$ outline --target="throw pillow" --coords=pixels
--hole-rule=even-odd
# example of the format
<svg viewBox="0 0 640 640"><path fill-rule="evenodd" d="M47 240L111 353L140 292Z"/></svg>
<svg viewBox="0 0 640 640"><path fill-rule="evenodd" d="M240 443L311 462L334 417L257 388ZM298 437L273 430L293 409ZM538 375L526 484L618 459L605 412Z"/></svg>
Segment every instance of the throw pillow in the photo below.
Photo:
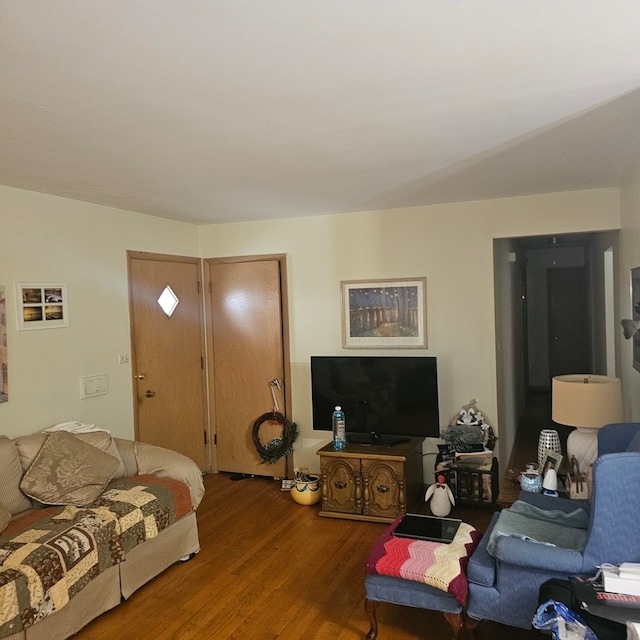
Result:
<svg viewBox="0 0 640 640"><path fill-rule="evenodd" d="M11 518L11 514L7 508L4 504L0 503L0 532L4 531Z"/></svg>
<svg viewBox="0 0 640 640"><path fill-rule="evenodd" d="M632 439L629 444L627 448L628 453L629 452L640 452L640 431L638 431Z"/></svg>
<svg viewBox="0 0 640 640"><path fill-rule="evenodd" d="M43 445L46 441L47 435L43 433L39 433L15 437L15 441L19 454L20 462L24 473L29 469Z"/></svg>
<svg viewBox="0 0 640 640"><path fill-rule="evenodd" d="M20 485L23 475L23 469L20 462L18 449L14 440L0 436L0 501L9 511L13 516L32 507L31 502L20 490Z"/></svg>
<svg viewBox="0 0 640 640"><path fill-rule="evenodd" d="M93 431L84 433L74 434L78 438L87 443L111 455L118 460L119 464L117 469L113 477L115 479L125 477L126 473L125 467L117 447L110 433L103 431Z"/></svg>
<svg viewBox="0 0 640 640"><path fill-rule="evenodd" d="M77 438L114 456L119 462L119 466L114 475L114 478L126 477L126 471L117 447L110 433L103 431L92 431L90 432L78 433L72 434ZM29 469L48 436L46 432L17 437L15 440L18 450L22 467L25 472ZM63 430L52 432L53 433L59 433ZM68 430L64 433L70 433Z"/></svg>
<svg viewBox="0 0 640 640"><path fill-rule="evenodd" d="M67 432L56 432L48 436L33 463L25 474L21 483L21 488L25 494L44 504L86 506L100 495L118 468L120 462L108 453L102 451Z"/></svg>

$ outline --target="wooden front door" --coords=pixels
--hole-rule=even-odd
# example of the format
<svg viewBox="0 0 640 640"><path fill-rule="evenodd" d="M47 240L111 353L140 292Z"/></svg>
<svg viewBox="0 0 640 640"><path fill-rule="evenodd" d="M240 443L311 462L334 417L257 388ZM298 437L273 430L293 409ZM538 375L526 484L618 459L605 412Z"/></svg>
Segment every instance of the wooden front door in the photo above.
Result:
<svg viewBox="0 0 640 640"><path fill-rule="evenodd" d="M138 440L177 451L193 459L204 472L209 470L207 436L205 391L203 307L200 285L201 264L198 258L171 256L128 251L132 351L132 369L134 376L134 407L136 434Z"/></svg>
<svg viewBox="0 0 640 640"><path fill-rule="evenodd" d="M279 411L289 418L289 396L286 385L288 380L288 341L286 337L285 270L284 256L259 256L255 257L206 260L210 282L209 327L208 331L211 361L209 390L212 403L212 424L216 434L217 470L254 475L285 477L285 458L273 464L263 462L258 453L253 438L253 425L260 416L274 409L271 381L278 380L281 388L274 388ZM282 425L265 422L259 428L259 444L266 445L273 439L282 437Z"/></svg>

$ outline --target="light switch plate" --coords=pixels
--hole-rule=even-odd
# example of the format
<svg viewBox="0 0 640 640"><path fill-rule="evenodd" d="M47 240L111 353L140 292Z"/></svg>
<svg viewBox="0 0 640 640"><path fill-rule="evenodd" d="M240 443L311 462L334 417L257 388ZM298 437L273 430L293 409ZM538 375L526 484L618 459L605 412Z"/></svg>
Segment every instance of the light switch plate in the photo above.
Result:
<svg viewBox="0 0 640 640"><path fill-rule="evenodd" d="M81 377L81 397L82 399L94 397L107 394L108 392L108 374L97 374L97 375Z"/></svg>

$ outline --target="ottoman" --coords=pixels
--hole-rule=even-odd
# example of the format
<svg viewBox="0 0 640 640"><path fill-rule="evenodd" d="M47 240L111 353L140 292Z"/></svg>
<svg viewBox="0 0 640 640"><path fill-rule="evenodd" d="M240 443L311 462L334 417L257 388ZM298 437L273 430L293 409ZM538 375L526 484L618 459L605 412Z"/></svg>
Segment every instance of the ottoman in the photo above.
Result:
<svg viewBox="0 0 640 640"><path fill-rule="evenodd" d="M443 612L456 638L464 625L464 609L467 601L468 585L466 574L468 559L475 549L482 535L471 526L462 522L452 542L448 544L394 536L395 529L403 518L399 517L371 548L366 565L365 594L365 607L371 624L366 640L374 640L378 633L376 610L379 603L383 602Z"/></svg>
<svg viewBox="0 0 640 640"><path fill-rule="evenodd" d="M376 610L379 603L383 602L443 612L453 631L453 638L457 638L459 633L463 626L463 607L451 594L431 586L411 580L388 576L371 574L366 576L365 585L365 608L370 620L370 629L366 636L366 640L376 640L378 632L378 626Z"/></svg>

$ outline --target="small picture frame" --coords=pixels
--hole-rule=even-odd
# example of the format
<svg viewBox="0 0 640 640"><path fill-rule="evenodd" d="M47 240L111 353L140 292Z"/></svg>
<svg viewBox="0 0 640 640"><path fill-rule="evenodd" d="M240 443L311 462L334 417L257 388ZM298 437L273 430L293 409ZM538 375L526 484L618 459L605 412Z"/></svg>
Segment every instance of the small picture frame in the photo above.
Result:
<svg viewBox="0 0 640 640"><path fill-rule="evenodd" d="M69 323L66 284L56 283L16 283L18 323L18 330L25 330L44 329L66 327Z"/></svg>
<svg viewBox="0 0 640 640"><path fill-rule="evenodd" d="M343 348L427 348L426 325L426 277L418 278L350 281L341 281L342 321Z"/></svg>
<svg viewBox="0 0 640 640"><path fill-rule="evenodd" d="M550 468L554 468L558 472L563 459L563 455L549 449L545 449L545 460L540 474L544 477Z"/></svg>

